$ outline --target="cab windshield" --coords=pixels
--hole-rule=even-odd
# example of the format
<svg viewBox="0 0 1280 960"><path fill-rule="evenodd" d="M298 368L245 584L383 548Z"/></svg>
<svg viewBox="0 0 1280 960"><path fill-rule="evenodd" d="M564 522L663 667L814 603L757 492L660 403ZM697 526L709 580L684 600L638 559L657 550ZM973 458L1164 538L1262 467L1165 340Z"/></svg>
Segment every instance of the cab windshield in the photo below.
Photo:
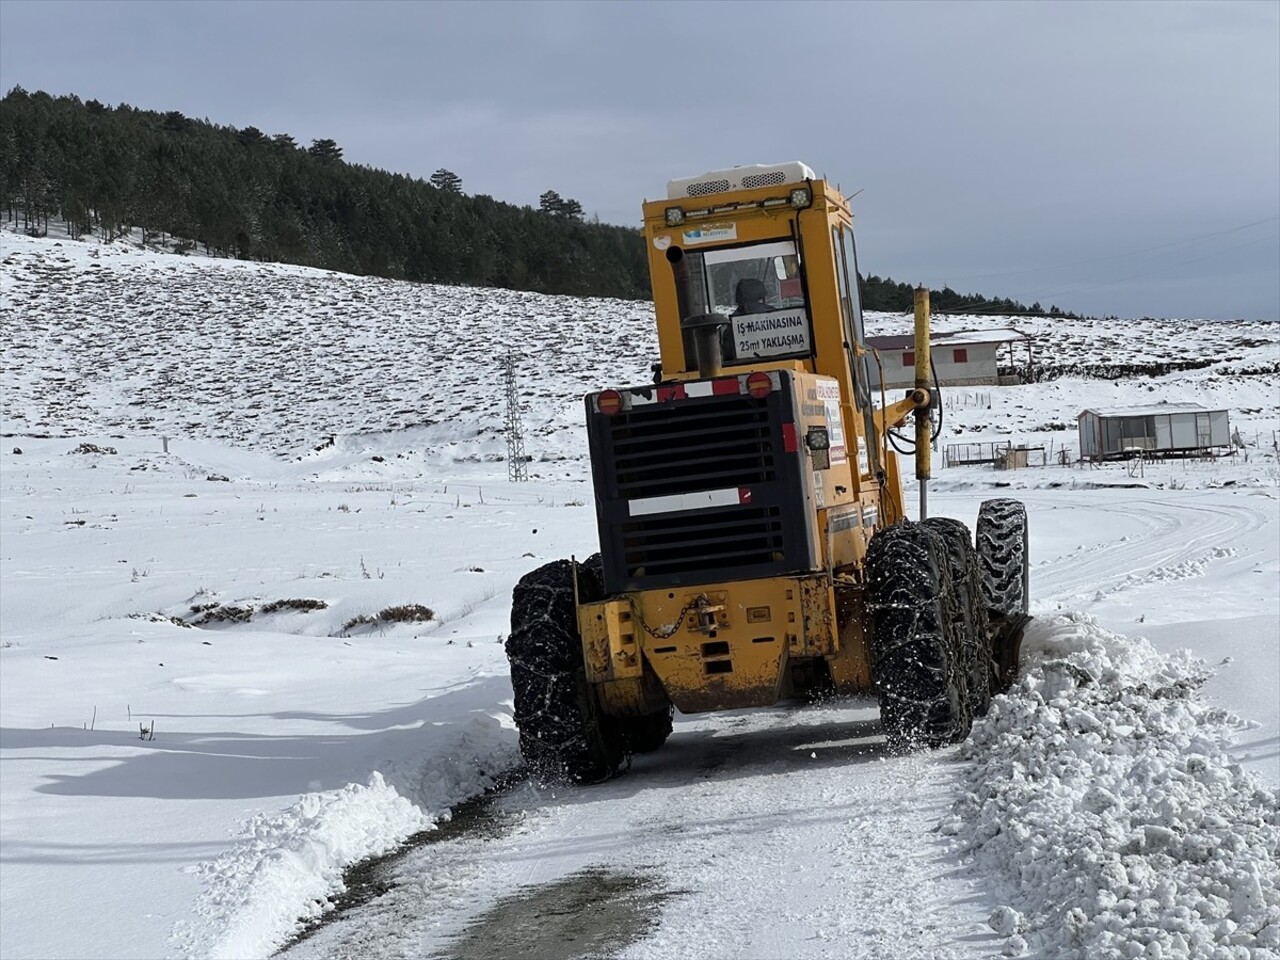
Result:
<svg viewBox="0 0 1280 960"><path fill-rule="evenodd" d="M801 276L799 255L794 241L784 240L728 249L685 252L686 281L691 281L685 293L687 302L681 312L717 313L730 319L724 334L724 359L726 363L743 363L759 359L791 358L811 355L812 347L809 318Z"/></svg>

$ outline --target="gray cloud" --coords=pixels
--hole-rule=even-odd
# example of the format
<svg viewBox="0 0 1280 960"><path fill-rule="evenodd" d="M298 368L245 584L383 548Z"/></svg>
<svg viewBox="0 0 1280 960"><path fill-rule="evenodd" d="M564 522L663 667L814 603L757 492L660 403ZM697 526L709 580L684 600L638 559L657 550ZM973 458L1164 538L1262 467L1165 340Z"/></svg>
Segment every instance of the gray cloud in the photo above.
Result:
<svg viewBox="0 0 1280 960"><path fill-rule="evenodd" d="M1269 0L1164 3L750 2L675 3L70 3L6 0L0 7L0 83L184 113L226 124L339 141L349 160L425 177L442 165L462 175L466 191L526 204L551 187L609 222L635 223L640 200L663 195L666 179L735 164L799 158L854 192L864 270L901 279L1035 300L1099 314L1280 318L1280 5Z"/></svg>

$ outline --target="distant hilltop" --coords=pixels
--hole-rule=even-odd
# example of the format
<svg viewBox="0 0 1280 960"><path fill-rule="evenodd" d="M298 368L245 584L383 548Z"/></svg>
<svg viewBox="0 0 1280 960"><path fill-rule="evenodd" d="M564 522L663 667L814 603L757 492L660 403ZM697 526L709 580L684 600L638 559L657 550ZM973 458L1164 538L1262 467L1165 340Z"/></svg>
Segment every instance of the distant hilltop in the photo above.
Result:
<svg viewBox="0 0 1280 960"><path fill-rule="evenodd" d="M577 459L585 452L581 396L602 386L648 383L658 347L651 303L450 285L428 285L286 265L144 251L134 242L73 242L5 233L0 260L0 356L0 436L167 436L227 443L288 457L307 456L328 437L394 436L404 450L429 448L456 459L500 459L505 456L500 359L510 350L517 354L530 445L540 460ZM1239 416L1274 417L1279 326L1253 322L1106 321L1086 319L957 317L939 325L937 333L995 325L1034 341L1034 380L1052 380L1053 420L1064 425L1084 406L1112 403L1120 395L1129 403L1188 400L1229 407ZM907 334L911 320L900 314L867 312L867 331L876 335ZM1044 424L1046 407L1011 400L1015 419L1036 430ZM947 414L948 430L960 421L954 409Z"/></svg>
<svg viewBox="0 0 1280 960"><path fill-rule="evenodd" d="M322 138L303 148L288 134L218 125L173 111L163 113L14 88L0 102L0 189L8 222L31 234L46 235L51 220L65 221L71 238L93 233L107 240L140 228L145 241L179 253L195 250L239 259L294 264L399 280L638 300L649 298L648 268L641 231L586 219L580 203L549 188L536 209L463 192L463 178L444 168L425 180L345 162L337 142ZM1005 298L959 293L946 287L931 294L935 312L1074 317L1053 306L1027 305ZM860 278L864 310L911 311L913 285L873 275Z"/></svg>

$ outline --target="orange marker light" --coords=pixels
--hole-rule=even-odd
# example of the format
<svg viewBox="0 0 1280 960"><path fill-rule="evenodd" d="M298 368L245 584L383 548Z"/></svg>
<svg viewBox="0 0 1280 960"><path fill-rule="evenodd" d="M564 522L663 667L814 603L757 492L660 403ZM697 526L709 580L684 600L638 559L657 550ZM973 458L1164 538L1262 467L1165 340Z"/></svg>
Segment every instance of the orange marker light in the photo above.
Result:
<svg viewBox="0 0 1280 960"><path fill-rule="evenodd" d="M599 412L605 415L612 416L620 412L623 406L623 400L621 394L615 390L607 390L600 393L597 398L597 408Z"/></svg>

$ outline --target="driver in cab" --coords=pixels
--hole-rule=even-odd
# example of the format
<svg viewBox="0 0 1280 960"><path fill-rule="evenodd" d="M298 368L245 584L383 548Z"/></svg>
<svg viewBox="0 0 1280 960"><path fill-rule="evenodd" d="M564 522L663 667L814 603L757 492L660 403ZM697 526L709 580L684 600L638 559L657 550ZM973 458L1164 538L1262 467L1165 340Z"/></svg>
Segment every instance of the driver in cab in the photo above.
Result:
<svg viewBox="0 0 1280 960"><path fill-rule="evenodd" d="M750 278L738 279L735 290L736 309L731 316L740 316L770 312L777 309L766 301L767 288L764 282L758 279Z"/></svg>

